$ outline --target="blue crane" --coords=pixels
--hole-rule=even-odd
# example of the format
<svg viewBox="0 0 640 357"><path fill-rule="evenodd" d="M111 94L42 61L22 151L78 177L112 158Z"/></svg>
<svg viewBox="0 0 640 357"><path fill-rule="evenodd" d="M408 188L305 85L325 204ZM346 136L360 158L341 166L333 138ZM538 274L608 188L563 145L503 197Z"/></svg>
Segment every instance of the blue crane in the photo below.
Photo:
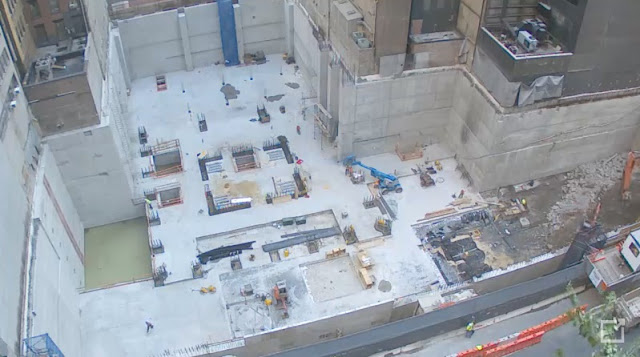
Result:
<svg viewBox="0 0 640 357"><path fill-rule="evenodd" d="M370 171L370 175L379 181L378 187L383 195L391 191L394 191L398 193L402 192L402 187L397 177L393 175L382 172L372 167L366 165L357 160L356 159L355 155L347 156L343 161L344 166L359 166L366 169Z"/></svg>

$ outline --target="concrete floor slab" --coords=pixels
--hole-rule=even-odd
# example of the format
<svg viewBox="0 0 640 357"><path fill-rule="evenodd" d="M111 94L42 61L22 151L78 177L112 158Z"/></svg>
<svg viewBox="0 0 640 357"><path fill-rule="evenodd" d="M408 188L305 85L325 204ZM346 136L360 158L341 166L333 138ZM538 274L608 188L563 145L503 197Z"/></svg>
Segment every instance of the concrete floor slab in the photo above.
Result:
<svg viewBox="0 0 640 357"><path fill-rule="evenodd" d="M314 301L321 302L353 294L363 289L362 284L359 280L351 258L348 256L341 257L320 262L306 265L304 271L304 277Z"/></svg>
<svg viewBox="0 0 640 357"><path fill-rule="evenodd" d="M455 170L456 164L447 149L435 145L426 147L424 159L402 162L396 154L359 159L388 172L399 171L405 192L386 196L391 205L397 206L398 217L393 226L392 235L375 244L366 243L348 246L347 251L353 257L360 248L366 249L376 263L371 272L378 281L386 280L384 289L363 289L358 281L343 281L354 291L344 296L334 293L316 302L305 283L301 265L324 260L326 252L345 244L340 235L319 240L318 253L311 253L306 244L290 247L288 257L279 251L280 261L275 262L260 248L264 244L279 240L286 231L353 225L360 241L368 241L381 235L373 229L374 219L381 214L375 209L365 210L362 200L371 194L366 185L353 185L344 174L344 168L337 158L337 148L322 141L312 117L302 109L313 103L301 74L279 56L268 56L267 64L248 67L215 66L166 74L169 89L157 93L153 76L133 81L129 105L128 140L132 143L130 155L134 174L149 166L149 158L141 158L137 145L138 126L145 126L150 143L179 139L183 155L183 172L160 178L133 177L137 195L164 184L180 184L183 204L157 209L162 224L150 228L153 238L163 241L165 252L154 256L156 266L165 264L169 273L165 286L153 289L151 283L138 284L86 294L83 306L83 323L87 325L85 354L91 356L114 355L155 355L188 347L197 343L215 343L269 329L303 323L428 290L443 279L429 254L420 249L411 225L429 211L444 208L451 200L450 195L463 189L472 194L467 184ZM275 140L280 134L288 137L291 151L303 161L298 167L308 173L309 197L272 205L265 203L264 195L274 191L273 182L291 179L295 167L282 159L271 163L261 147L266 140ZM284 320L280 311L270 310L269 317L251 312L261 310L264 303L255 297L247 304L256 310L234 307L245 303L239 289L250 282L256 293L266 294L283 278L291 289L290 317ZM233 271L228 258L205 265L205 279L192 280L191 265L199 251L255 240L254 249L239 256L244 269ZM253 197L252 208L214 216L207 214L205 184L215 193ZM443 158L444 171L437 173L443 179L434 187L423 189L411 169L417 164ZM261 167L241 172L234 172L230 147L248 143L254 147ZM224 172L210 174L209 180L202 181L196 155L204 150L212 153L221 150ZM272 223L286 217L308 215L307 225L293 228L273 227ZM147 338L150 343L139 343L147 314L156 320L156 329ZM241 93L227 105L220 89L223 79ZM271 115L271 123L263 124L250 120L257 117L256 105L264 105ZM210 285L217 287L218 293L202 296L193 290ZM204 112L209 130L200 133L196 116ZM122 317L116 312L135 307L135 314ZM272 103L264 97L286 94ZM298 89L287 86L288 82L302 83ZM222 319L202 319L201 316L226 316ZM287 108L284 114L277 110L281 104ZM96 345L106 349L98 352ZM250 228L264 224L261 229ZM96 343L109 340L115 343Z"/></svg>

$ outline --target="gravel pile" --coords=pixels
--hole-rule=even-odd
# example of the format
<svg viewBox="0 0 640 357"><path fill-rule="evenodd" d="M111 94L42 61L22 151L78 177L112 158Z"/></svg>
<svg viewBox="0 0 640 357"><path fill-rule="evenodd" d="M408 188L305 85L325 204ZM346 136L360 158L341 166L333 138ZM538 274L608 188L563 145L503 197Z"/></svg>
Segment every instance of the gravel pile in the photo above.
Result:
<svg viewBox="0 0 640 357"><path fill-rule="evenodd" d="M610 188L616 183L622 179L622 173L626 160L626 155L621 154L617 154L608 159L598 161L585 164L566 174L566 182L562 189L562 199L555 204L547 215L547 218L551 224L553 230L557 230L561 228L564 222L565 215L574 214L578 212L583 212L591 207L601 192Z"/></svg>

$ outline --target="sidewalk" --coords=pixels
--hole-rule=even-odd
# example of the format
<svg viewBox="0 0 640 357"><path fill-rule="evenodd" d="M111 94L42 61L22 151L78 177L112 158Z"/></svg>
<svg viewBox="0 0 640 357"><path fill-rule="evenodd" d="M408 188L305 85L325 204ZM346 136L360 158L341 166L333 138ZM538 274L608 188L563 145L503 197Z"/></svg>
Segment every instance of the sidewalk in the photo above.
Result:
<svg viewBox="0 0 640 357"><path fill-rule="evenodd" d="M476 324L476 331L472 338L466 338L464 328L429 340L421 341L397 350L377 354L371 357L390 356L427 357L446 356L467 350L479 344L485 344L536 325L563 314L573 307L571 303L567 298L530 312L526 312L514 317L502 316L492 319L497 321L482 321ZM568 324L551 332L543 338L542 346L549 347L534 354L530 353L536 346L522 352L514 354L514 356L529 356L536 357L552 355L555 349L562 347L566 356L581 356L590 355L591 348L587 342L577 334L577 330L573 325ZM578 297L581 304L587 304L591 307L601 304L601 298L595 289L589 289L579 294ZM547 339L552 343L546 344ZM540 352L547 351L551 348L550 352Z"/></svg>

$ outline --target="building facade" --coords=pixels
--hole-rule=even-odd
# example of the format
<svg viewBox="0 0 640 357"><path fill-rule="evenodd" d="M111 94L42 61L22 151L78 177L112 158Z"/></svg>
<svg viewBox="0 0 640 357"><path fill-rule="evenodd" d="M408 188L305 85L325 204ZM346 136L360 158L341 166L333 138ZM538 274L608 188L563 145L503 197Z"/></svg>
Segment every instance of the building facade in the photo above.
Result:
<svg viewBox="0 0 640 357"><path fill-rule="evenodd" d="M19 354L22 304L24 293L22 288L23 272L26 262L24 257L27 247L32 192L41 151L38 135L35 125L29 114L27 101L18 80L19 74L10 54L12 50L5 40L10 35L0 30L0 101L1 105L0 114L0 194L4 201L0 208L0 245L4 248L0 249L0 259L7 264L0 272L0 284L3 288L0 295L0 356L15 356ZM3 2L3 7L8 4Z"/></svg>
<svg viewBox="0 0 640 357"><path fill-rule="evenodd" d="M0 3L1 23L4 34L4 38L8 45L8 49L12 58L16 63L20 76L24 75L35 51L35 46L30 28L24 14L25 14L24 7L27 6L25 1L11 0L2 0Z"/></svg>
<svg viewBox="0 0 640 357"><path fill-rule="evenodd" d="M38 47L53 45L70 38L76 38L86 35L86 28L82 10L82 2L78 0L33 0L28 2L25 13L33 34L33 39Z"/></svg>

